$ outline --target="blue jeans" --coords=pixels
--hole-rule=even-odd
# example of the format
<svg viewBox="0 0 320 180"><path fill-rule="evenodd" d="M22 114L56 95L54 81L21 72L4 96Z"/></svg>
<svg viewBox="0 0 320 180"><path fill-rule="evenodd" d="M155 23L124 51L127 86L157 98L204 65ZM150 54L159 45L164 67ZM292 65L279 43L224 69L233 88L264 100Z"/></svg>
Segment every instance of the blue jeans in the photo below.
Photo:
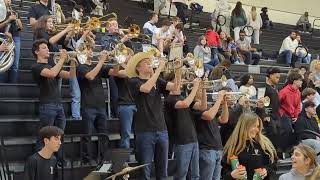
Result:
<svg viewBox="0 0 320 180"><path fill-rule="evenodd" d="M136 157L140 164L149 164L148 166L144 167L143 172L143 179L147 179L147 180L151 179L152 163L153 159L155 158L154 163L155 161L156 177L157 179L162 180L163 178L163 180L167 179L168 155L168 132L166 131L158 131L154 132L136 133Z"/></svg>
<svg viewBox="0 0 320 180"><path fill-rule="evenodd" d="M39 128L41 129L42 127L49 126L56 126L64 130L66 125L66 120L64 111L63 106L61 103L48 103L46 104L39 104L39 114L40 124ZM36 145L36 151L39 151L44 145L44 143L38 138ZM62 156L58 156L59 159Z"/></svg>
<svg viewBox="0 0 320 180"><path fill-rule="evenodd" d="M285 63L290 65L292 61L292 58L293 54L291 50L286 50L282 52L281 52L279 56L280 56L281 60L285 60Z"/></svg>
<svg viewBox="0 0 320 180"><path fill-rule="evenodd" d="M81 95L79 86L77 78L75 77L76 78L69 79L70 90L71 90L70 94L72 98L71 106L72 118L72 119L77 120L79 120L81 118L80 113L80 103Z"/></svg>
<svg viewBox="0 0 320 180"><path fill-rule="evenodd" d="M241 54L242 54L246 57L244 62L246 63L244 64L248 64L257 65L259 63L260 59L260 55L257 54L249 51L245 52L241 52ZM253 63L252 61L253 59Z"/></svg>
<svg viewBox="0 0 320 180"><path fill-rule="evenodd" d="M12 83L17 83L18 79L19 64L20 56L20 52L21 42L20 37L13 37L14 42L15 46L15 56L14 63L12 64L9 76L9 82Z"/></svg>
<svg viewBox="0 0 320 180"><path fill-rule="evenodd" d="M199 155L199 161L200 175L200 179L203 180L220 180L221 174L222 165L221 167L222 154L222 150L200 150Z"/></svg>
<svg viewBox="0 0 320 180"><path fill-rule="evenodd" d="M96 133L107 133L107 120L106 109L104 108L83 108L81 113L82 115L82 120L84 124L84 133L89 135L93 133L96 128ZM93 145L90 140L92 138L83 138L83 144L84 142L83 149L83 157L88 160L89 159L93 159L93 148L92 150Z"/></svg>
<svg viewBox="0 0 320 180"><path fill-rule="evenodd" d="M134 114L137 110L135 105L119 105L118 108L118 114L120 122L120 133L121 137L119 145L120 148L130 148L130 137L132 126L133 118Z"/></svg>
<svg viewBox="0 0 320 180"><path fill-rule="evenodd" d="M297 61L301 63L303 63L310 64L311 60L311 55L309 52L308 55L305 57L303 57L300 53L297 57Z"/></svg>
<svg viewBox="0 0 320 180"><path fill-rule="evenodd" d="M199 169L199 148L198 143L192 143L188 144L180 145L175 145L176 166L176 172L174 176L174 180L185 180L187 176L189 167L190 167L190 170L191 180L197 180L200 178Z"/></svg>

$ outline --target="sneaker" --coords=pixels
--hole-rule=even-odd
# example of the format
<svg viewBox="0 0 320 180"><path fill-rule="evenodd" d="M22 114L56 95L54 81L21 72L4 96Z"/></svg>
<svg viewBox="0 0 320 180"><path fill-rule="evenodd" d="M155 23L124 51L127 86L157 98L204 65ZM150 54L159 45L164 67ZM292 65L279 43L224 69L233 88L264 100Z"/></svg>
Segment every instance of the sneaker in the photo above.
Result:
<svg viewBox="0 0 320 180"><path fill-rule="evenodd" d="M190 28L190 24L188 23L184 25L184 28Z"/></svg>

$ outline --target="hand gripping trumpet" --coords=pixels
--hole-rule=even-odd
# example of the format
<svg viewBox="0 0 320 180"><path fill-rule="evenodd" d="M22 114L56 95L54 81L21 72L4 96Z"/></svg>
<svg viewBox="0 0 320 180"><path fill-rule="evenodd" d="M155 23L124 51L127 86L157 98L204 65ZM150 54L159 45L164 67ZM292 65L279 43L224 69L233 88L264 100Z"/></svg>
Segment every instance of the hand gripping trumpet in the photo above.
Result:
<svg viewBox="0 0 320 180"><path fill-rule="evenodd" d="M212 90L214 86L221 85L223 87L227 86L226 85L227 78L226 77L226 76L223 75L221 78L222 79L212 80L208 80L202 81L201 80L199 89L201 89ZM187 85L187 89L190 90L193 88L193 83L191 82L185 82L181 84L185 84Z"/></svg>
<svg viewBox="0 0 320 180"><path fill-rule="evenodd" d="M260 99L249 99L249 102L248 102L251 107L256 107L258 106L258 102L261 101L263 102L264 107L268 107L269 106L271 101L269 97L267 96L264 97Z"/></svg>

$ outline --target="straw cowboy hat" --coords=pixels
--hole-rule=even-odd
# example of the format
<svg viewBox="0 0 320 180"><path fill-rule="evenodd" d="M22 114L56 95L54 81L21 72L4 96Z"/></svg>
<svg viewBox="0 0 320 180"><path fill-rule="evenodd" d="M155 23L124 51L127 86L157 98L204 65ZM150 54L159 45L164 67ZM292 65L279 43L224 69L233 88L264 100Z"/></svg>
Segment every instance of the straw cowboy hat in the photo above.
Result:
<svg viewBox="0 0 320 180"><path fill-rule="evenodd" d="M152 57L152 54L147 52L140 52L136 54L128 61L126 68L125 67L125 71L126 73L129 78L136 77L138 77L138 75L136 71L136 67L139 62L145 59L147 59Z"/></svg>

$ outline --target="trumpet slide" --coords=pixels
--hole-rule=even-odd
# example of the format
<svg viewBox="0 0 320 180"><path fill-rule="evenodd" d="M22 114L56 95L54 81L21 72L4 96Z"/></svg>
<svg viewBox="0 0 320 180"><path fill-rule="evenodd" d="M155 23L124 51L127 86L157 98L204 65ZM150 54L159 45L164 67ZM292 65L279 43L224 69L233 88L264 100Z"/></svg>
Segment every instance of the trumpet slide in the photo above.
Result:
<svg viewBox="0 0 320 180"><path fill-rule="evenodd" d="M202 81L200 83L200 89L212 90L214 86L221 85L223 87L227 86L226 85L227 78L226 77L226 76L223 75L221 78L221 79L214 80L210 80ZM193 83L189 81L190 82L184 82L181 84L187 85L187 89L190 90L193 88Z"/></svg>

